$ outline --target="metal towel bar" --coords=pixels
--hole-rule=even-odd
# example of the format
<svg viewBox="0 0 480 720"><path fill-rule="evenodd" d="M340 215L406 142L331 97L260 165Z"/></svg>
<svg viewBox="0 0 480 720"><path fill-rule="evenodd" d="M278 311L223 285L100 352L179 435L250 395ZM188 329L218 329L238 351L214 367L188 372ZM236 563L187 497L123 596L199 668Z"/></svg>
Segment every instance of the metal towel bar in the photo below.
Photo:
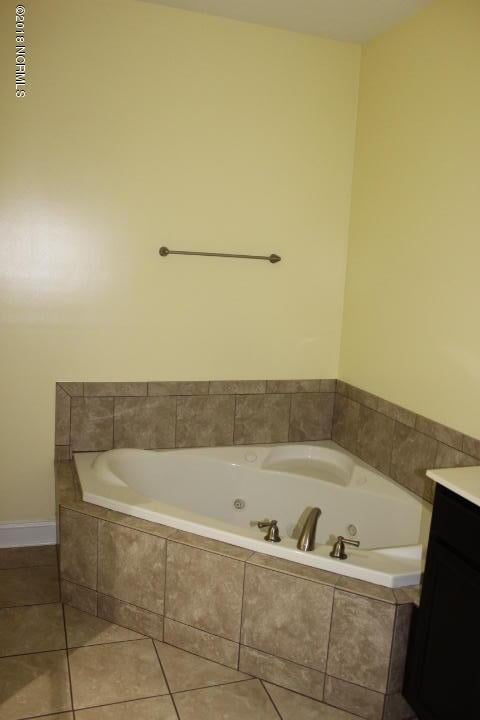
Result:
<svg viewBox="0 0 480 720"><path fill-rule="evenodd" d="M281 257L275 254L272 254L268 256L255 255L222 253L193 251L179 251L171 250L163 245L159 250L159 253L162 257L166 257L171 254L176 255L204 256L215 257L236 258L268 261L273 264L281 261Z"/></svg>

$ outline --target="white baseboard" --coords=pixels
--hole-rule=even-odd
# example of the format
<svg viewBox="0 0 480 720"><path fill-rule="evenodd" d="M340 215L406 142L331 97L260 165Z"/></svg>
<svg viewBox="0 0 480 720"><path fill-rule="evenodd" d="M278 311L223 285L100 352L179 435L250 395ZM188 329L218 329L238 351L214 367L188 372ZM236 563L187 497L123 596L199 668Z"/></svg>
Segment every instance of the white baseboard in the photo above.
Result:
<svg viewBox="0 0 480 720"><path fill-rule="evenodd" d="M36 546L41 545L51 545L56 544L56 522L19 522L17 523L0 523L0 548Z"/></svg>

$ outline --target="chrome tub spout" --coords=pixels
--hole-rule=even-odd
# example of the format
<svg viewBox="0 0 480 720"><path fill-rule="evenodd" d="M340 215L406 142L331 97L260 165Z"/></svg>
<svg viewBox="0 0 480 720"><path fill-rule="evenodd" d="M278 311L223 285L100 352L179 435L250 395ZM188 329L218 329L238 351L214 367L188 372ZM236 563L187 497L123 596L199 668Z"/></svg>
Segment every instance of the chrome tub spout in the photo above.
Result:
<svg viewBox="0 0 480 720"><path fill-rule="evenodd" d="M315 537L318 518L320 517L321 511L318 507L314 507L310 511L305 521L299 536L297 544L297 549L304 551L313 551L315 546Z"/></svg>

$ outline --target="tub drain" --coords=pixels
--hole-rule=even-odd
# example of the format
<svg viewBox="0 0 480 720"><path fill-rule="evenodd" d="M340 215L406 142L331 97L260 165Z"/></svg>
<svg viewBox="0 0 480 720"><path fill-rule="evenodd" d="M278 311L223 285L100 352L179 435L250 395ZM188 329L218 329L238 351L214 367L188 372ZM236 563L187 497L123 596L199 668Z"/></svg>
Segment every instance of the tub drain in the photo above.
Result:
<svg viewBox="0 0 480 720"><path fill-rule="evenodd" d="M244 509L246 504L244 500L240 498L236 498L233 502L233 507L237 510L242 510Z"/></svg>

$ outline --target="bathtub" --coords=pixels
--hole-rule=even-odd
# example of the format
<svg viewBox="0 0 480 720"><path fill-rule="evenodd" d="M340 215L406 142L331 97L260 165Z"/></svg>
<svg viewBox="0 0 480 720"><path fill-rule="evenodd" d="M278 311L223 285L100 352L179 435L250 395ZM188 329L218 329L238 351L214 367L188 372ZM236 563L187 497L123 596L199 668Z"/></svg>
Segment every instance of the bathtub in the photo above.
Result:
<svg viewBox="0 0 480 720"><path fill-rule="evenodd" d="M131 449L117 449L100 453L75 453L74 460L85 501L110 509L262 553L392 588L420 583L431 513L429 504L330 441L323 442L154 451ZM317 527L315 550L309 552L297 551L296 540L307 509L315 506L322 510ZM334 540L339 534L361 542L360 548L347 547L347 560L332 559L329 554ZM277 519L282 542L274 543L264 541L265 530L258 529L257 521Z"/></svg>

